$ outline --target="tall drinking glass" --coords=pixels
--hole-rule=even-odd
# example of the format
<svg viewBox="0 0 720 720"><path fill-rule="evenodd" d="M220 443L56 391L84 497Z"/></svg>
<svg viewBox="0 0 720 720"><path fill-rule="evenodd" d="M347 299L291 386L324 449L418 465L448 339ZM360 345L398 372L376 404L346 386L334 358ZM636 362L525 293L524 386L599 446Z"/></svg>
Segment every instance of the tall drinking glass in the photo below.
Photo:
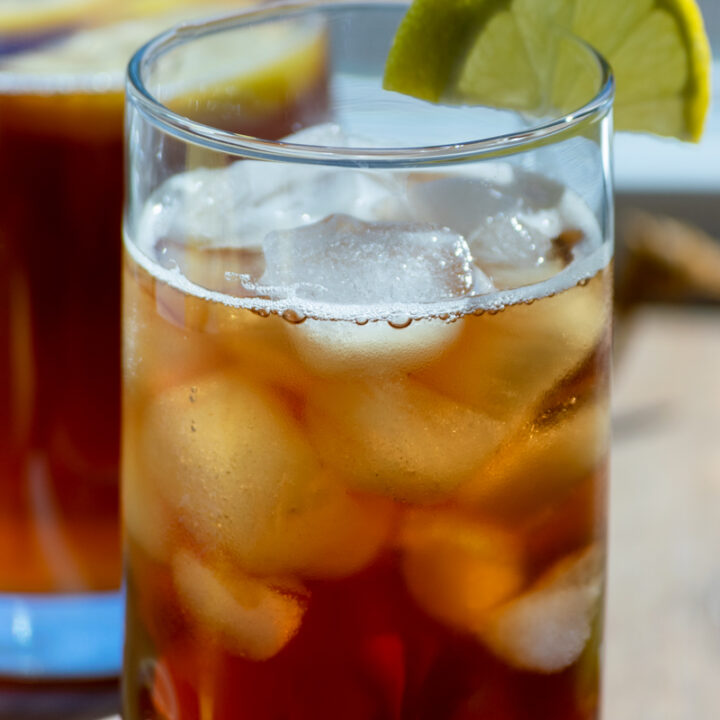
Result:
<svg viewBox="0 0 720 720"><path fill-rule="evenodd" d="M123 187L123 88L126 64L134 51L149 38L186 16L200 13L198 0L80 0L48 3L13 3L0 9L0 253L0 491L0 678L47 679L115 676L120 671L122 640L121 566L118 475L120 420L120 227Z"/></svg>
<svg viewBox="0 0 720 720"><path fill-rule="evenodd" d="M298 2L264 7L221 21L187 25L158 37L135 56L129 70L126 132L128 163L124 235L124 397L122 458L127 614L123 701L125 720L332 719L590 720L597 717L604 577L612 216L609 155L613 83L603 59L571 37L557 38L566 68L573 63L575 106L528 116L490 108L437 106L381 90L382 68L405 5ZM273 142L260 128L251 136L226 130L227 119L267 102L272 74L294 46L293 79L281 92L292 94L309 82L309 47L325 68L328 101L296 116L288 138Z"/></svg>

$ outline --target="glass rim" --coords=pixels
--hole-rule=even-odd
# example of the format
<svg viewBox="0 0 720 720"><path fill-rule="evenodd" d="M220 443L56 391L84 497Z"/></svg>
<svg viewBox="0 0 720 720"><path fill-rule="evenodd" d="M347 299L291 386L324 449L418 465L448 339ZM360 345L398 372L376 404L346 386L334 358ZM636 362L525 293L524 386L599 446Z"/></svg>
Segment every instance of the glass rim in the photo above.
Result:
<svg viewBox="0 0 720 720"><path fill-rule="evenodd" d="M311 145L264 139L220 129L193 120L173 111L157 99L148 89L143 80L143 73L154 61L173 48L210 34L246 26L258 21L280 19L315 11L375 9L409 7L409 0L361 0L353 3L342 0L273 0L259 5L251 6L235 12L182 22L151 39L138 49L129 61L126 76L126 104L134 104L153 125L182 141L245 159L284 161L352 167L404 167L492 157L523 152L560 134L564 134L607 114L612 108L615 86L611 67L600 53L579 37L569 34L597 63L601 73L600 87L593 97L578 109L517 131L449 144L408 147L344 147Z"/></svg>

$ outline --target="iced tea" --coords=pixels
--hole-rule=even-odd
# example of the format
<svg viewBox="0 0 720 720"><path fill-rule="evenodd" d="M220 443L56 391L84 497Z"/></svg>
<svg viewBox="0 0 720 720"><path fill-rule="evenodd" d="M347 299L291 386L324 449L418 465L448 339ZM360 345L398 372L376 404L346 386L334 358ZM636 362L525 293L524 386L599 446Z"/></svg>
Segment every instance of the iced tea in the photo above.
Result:
<svg viewBox="0 0 720 720"><path fill-rule="evenodd" d="M260 247L191 246L185 237L145 235L143 251L128 237L125 265L126 380L124 435L124 486L128 579L125 711L127 719L154 718L535 718L595 718L602 589L607 423L609 268L563 285L529 286L518 301L499 304L488 289L458 310L457 299L486 281L474 260L488 249L479 238L472 254L458 233L440 229L456 192L480 192L470 178L419 176L393 179L415 196L414 222L368 223L337 213L303 229L268 233ZM359 313L342 302L351 293L390 307L407 292L443 295L414 318ZM566 253L598 252L579 228L558 217L563 228L548 246L547 262L562 271ZM488 261L497 282L513 282L538 270ZM275 293L282 282L288 294L305 296L276 308L251 296ZM320 185L346 181L341 176L301 181L309 207ZM332 277L360 255L367 264L355 277ZM436 212L438 221L427 228L415 221ZM403 288L399 268L416 276ZM513 232L510 224L492 232Z"/></svg>
<svg viewBox="0 0 720 720"><path fill-rule="evenodd" d="M66 89L67 77L48 75L55 56L64 57L63 47L6 62L4 92L0 98L0 162L8 169L0 180L0 291L7 296L0 322L0 378L11 401L0 414L0 461L4 465L0 481L0 592L104 589L117 587L120 576L117 486L120 356L120 245L111 239L119 234L122 193L122 94L119 81L112 92L85 87ZM227 128L270 138L281 138L302 118L322 107L324 87L320 62L301 92L280 99L274 107L234 114ZM49 71L37 90L38 76L21 72L42 65ZM99 80L94 76L78 80L90 85ZM137 24L147 36L148 21ZM95 47L106 33L96 31Z"/></svg>
<svg viewBox="0 0 720 720"><path fill-rule="evenodd" d="M295 129L282 143L267 143L192 125L147 100L170 84L195 38L225 33L241 48L245 32L276 18L259 10L222 28L204 26L163 38L132 62L128 117L129 194L126 208L123 293L123 503L127 601L123 703L125 720L444 720L595 720L598 716L605 550L611 261L607 166L603 166L608 104L586 125L568 125L558 138L510 151L467 147L479 124L472 110L443 108L383 95L377 78L399 6L312 5L288 10L299 21L318 14L327 20L331 48L329 112L323 122ZM156 150L186 145L191 161L180 172L162 162Z"/></svg>
<svg viewBox="0 0 720 720"><path fill-rule="evenodd" d="M18 594L62 593L71 594L118 590L121 580L118 472L120 421L120 221L123 191L123 67L138 44L178 19L200 11L197 6L175 14L94 27L37 48L9 56L0 63L0 239L0 389L6 401L0 406L0 605L0 625L11 624ZM277 138L287 134L302 115L322 106L324 63L311 61L323 51L320 45L305 65L307 81L261 107L234 114L232 129ZM0 661L0 674L45 674L38 664L10 659ZM18 651L24 658L30 646L19 639ZM242 3L226 1L216 12Z"/></svg>
<svg viewBox="0 0 720 720"><path fill-rule="evenodd" d="M120 404L119 245L111 240L119 234L122 193L122 93L119 87L111 94L49 87L38 93L7 69L2 78L7 84L0 98L0 161L5 169L0 178L0 292L7 296L0 306L0 379L10 400L0 411L0 592L41 592L117 589L121 577L118 533L117 470Z"/></svg>

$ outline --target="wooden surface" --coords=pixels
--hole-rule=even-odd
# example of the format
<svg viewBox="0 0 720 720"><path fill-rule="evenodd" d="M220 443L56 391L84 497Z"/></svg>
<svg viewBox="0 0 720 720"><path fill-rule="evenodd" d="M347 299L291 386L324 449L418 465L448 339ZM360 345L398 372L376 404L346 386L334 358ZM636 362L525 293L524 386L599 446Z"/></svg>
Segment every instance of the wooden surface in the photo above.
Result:
<svg viewBox="0 0 720 720"><path fill-rule="evenodd" d="M720 312L697 310L644 309L635 318L620 347L615 376L613 464L610 522L610 571L605 665L604 720L715 720L720 717Z"/></svg>
<svg viewBox="0 0 720 720"><path fill-rule="evenodd" d="M610 524L610 566L603 720L716 720L720 718L720 310L650 308L640 311L621 335L615 375L614 440ZM112 688L91 696L61 694L34 713L29 697L13 704L12 714L6 714L8 696L0 689L0 719L81 720L108 715L117 701ZM91 713L90 702L96 702L97 713Z"/></svg>

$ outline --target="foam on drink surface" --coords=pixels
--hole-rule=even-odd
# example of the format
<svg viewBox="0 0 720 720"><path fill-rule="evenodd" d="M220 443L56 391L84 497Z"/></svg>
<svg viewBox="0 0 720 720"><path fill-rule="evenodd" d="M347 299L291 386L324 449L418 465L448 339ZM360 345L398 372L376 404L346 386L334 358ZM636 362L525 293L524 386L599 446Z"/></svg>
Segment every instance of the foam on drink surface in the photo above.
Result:
<svg viewBox="0 0 720 720"><path fill-rule="evenodd" d="M435 170L377 172L352 168L311 166L246 160L222 169L198 169L171 177L150 198L127 245L132 256L154 276L185 293L230 306L302 320L384 321L401 328L413 320L436 318L447 320L553 295L589 279L608 263L610 251L592 211L576 193L552 180L505 163L487 163L439 172ZM295 145L374 146L364 138L350 138L331 124L306 129L287 139Z"/></svg>

